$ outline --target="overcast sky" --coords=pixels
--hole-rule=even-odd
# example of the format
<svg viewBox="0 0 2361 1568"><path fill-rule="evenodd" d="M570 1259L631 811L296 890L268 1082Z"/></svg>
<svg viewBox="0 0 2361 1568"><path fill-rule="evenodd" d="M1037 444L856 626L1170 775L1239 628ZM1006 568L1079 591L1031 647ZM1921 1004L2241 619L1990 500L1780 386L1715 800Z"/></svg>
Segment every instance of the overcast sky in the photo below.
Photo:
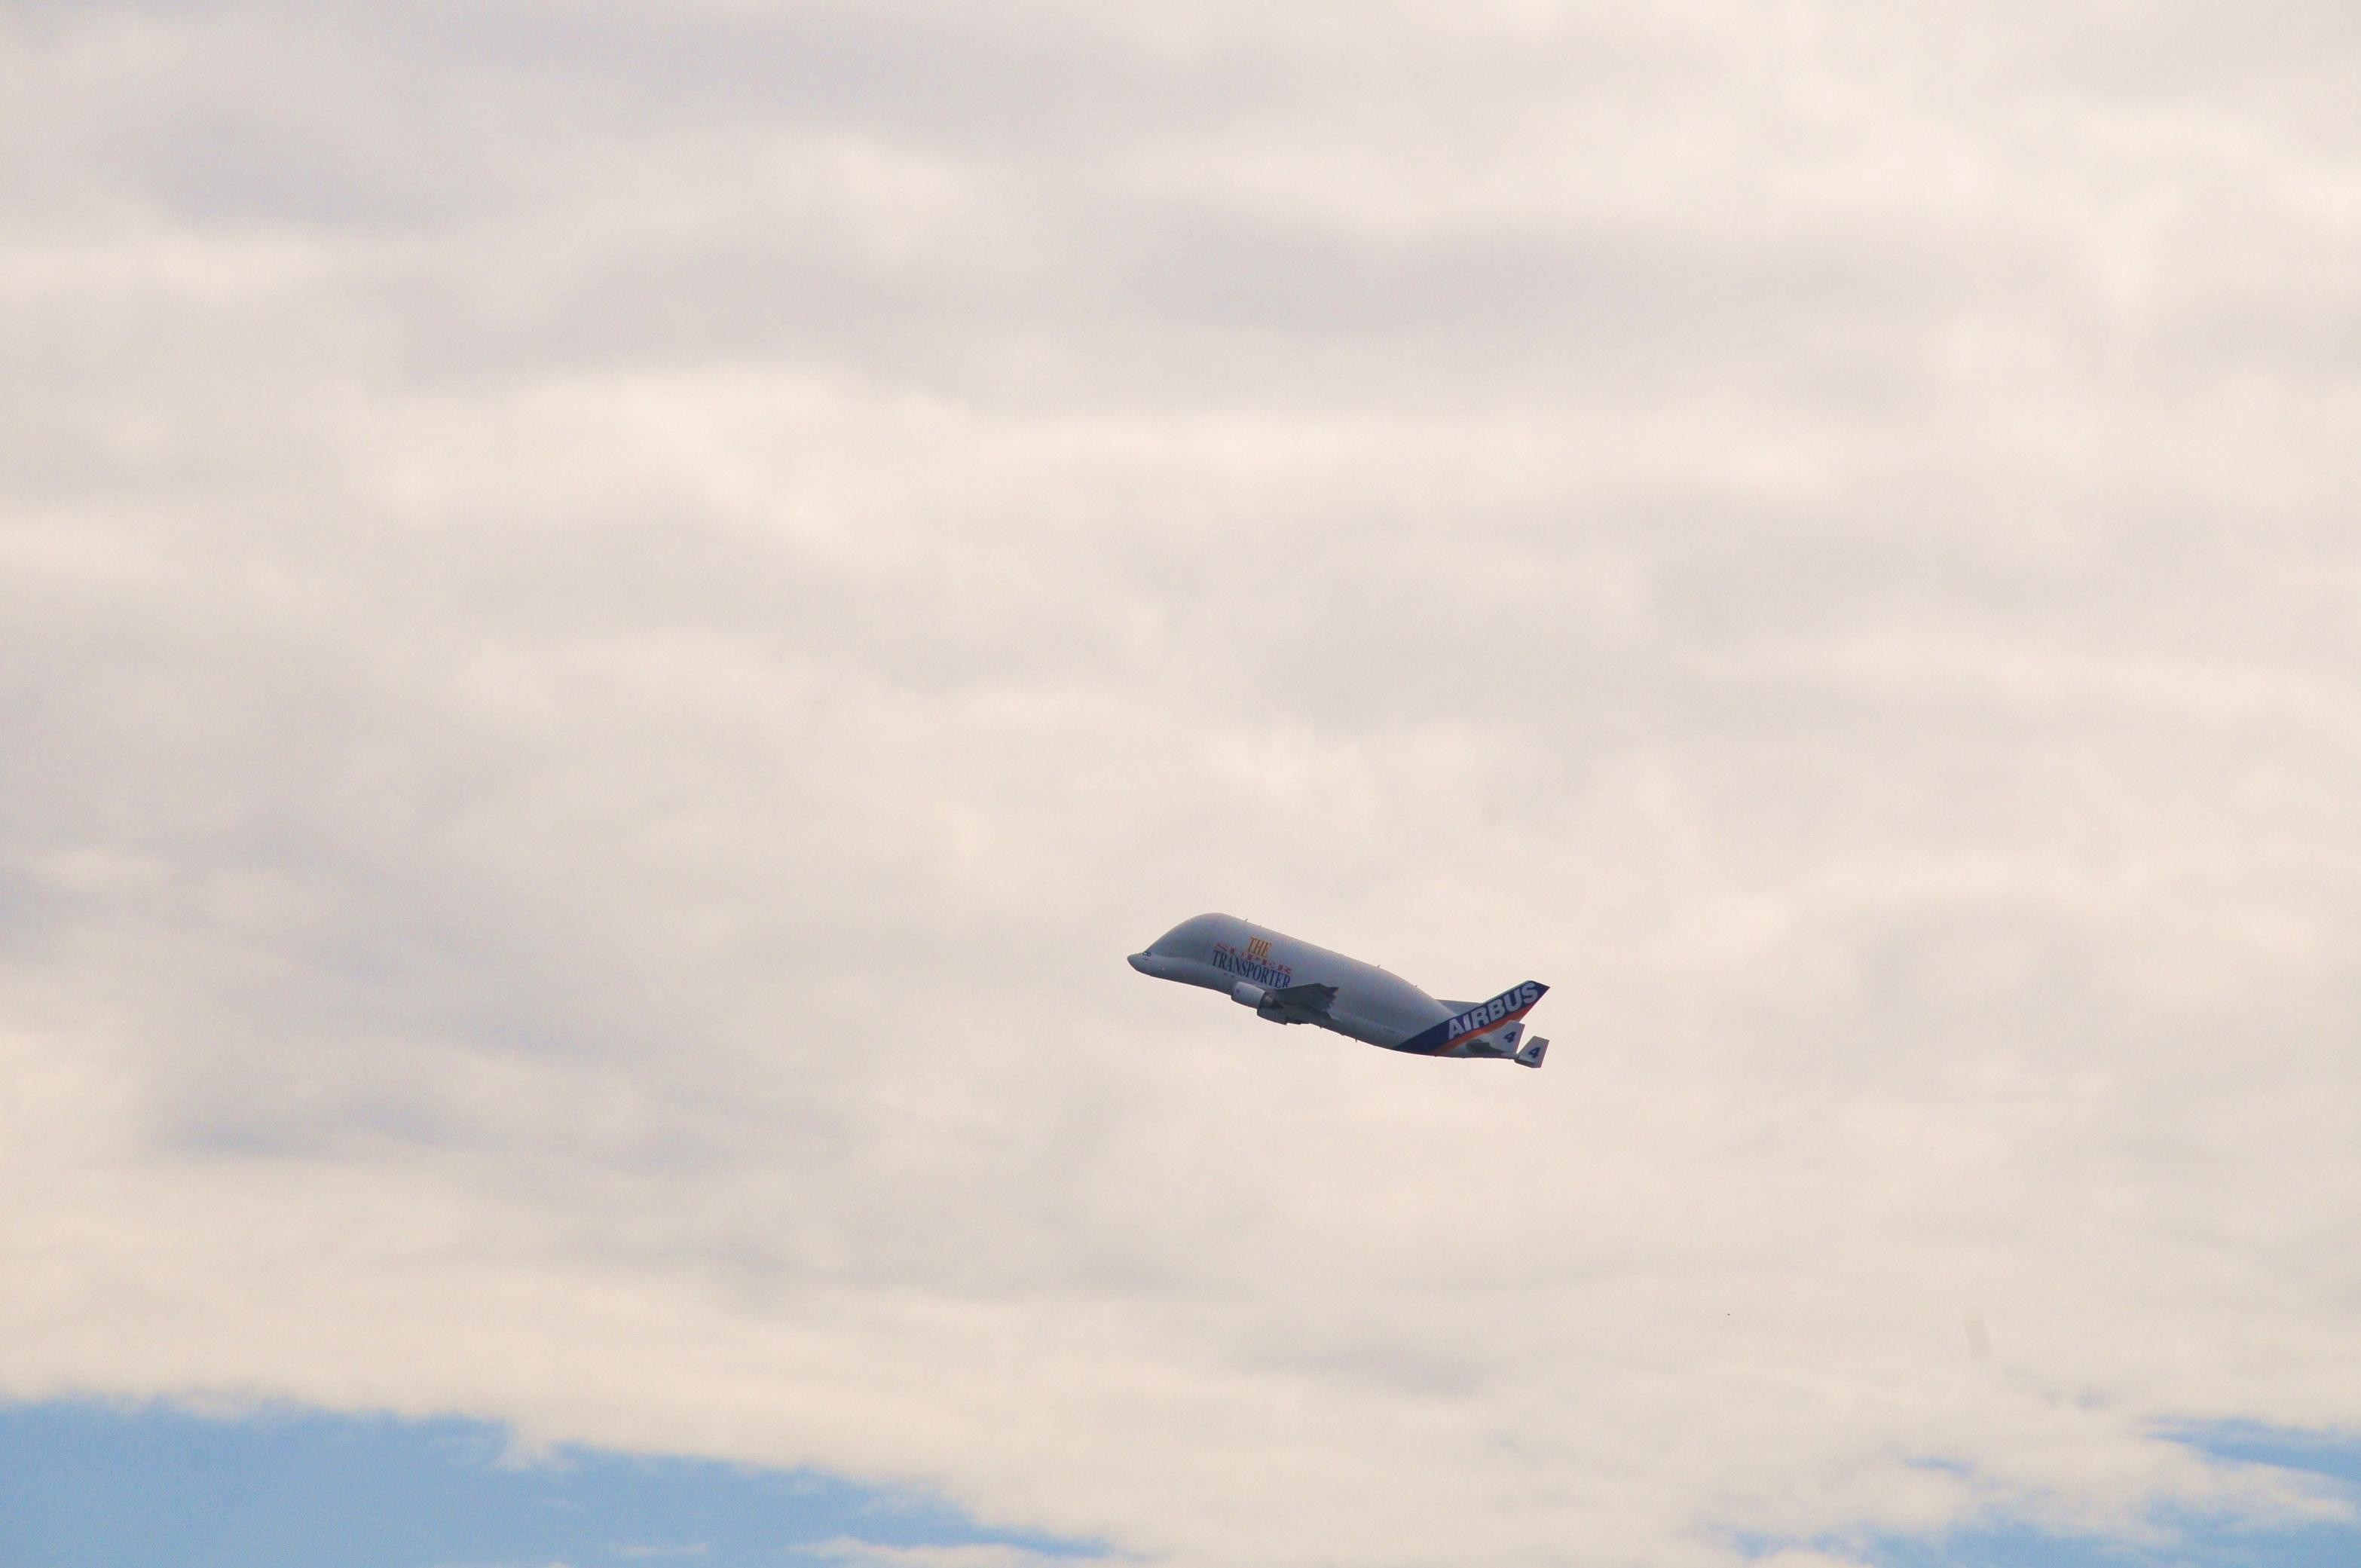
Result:
<svg viewBox="0 0 2361 1568"><path fill-rule="evenodd" d="M510 1421L530 1440L722 1458L934 1487L980 1519L1176 1564L1733 1564L1788 1542L1799 1565L1986 1520L2152 1543L2176 1517L2275 1525L2353 1517L2349 1493L2173 1440L2193 1427L2361 1428L2361 9L2348 4L17 4L0 22L0 1393L235 1397ZM1205 909L1235 912L1466 997L1545 980L1546 1070L1400 1058L1139 979L1122 956Z"/></svg>

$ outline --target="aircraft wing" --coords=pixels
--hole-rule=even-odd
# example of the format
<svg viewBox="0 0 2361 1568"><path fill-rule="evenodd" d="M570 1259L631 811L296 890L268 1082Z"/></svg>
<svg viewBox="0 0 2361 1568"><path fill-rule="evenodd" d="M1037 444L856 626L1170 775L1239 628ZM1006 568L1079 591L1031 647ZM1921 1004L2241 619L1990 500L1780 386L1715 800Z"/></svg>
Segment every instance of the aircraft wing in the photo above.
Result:
<svg viewBox="0 0 2361 1568"><path fill-rule="evenodd" d="M1337 988L1328 984L1308 983L1267 991L1263 1005L1279 1011L1290 1022L1321 1022L1327 1018L1330 1006L1337 996Z"/></svg>

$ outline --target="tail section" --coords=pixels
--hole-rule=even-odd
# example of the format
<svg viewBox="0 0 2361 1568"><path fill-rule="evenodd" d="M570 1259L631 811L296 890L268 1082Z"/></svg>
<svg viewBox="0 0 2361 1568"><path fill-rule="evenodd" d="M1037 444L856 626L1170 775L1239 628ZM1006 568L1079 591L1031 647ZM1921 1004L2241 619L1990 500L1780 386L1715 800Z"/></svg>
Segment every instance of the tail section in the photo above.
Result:
<svg viewBox="0 0 2361 1568"><path fill-rule="evenodd" d="M1467 1007L1395 1048L1430 1055L1507 1054L1467 1049L1480 1039L1521 1020L1545 994L1549 987L1531 980L1504 992L1487 1002Z"/></svg>
<svg viewBox="0 0 2361 1568"><path fill-rule="evenodd" d="M1513 1058L1519 1065L1538 1069L1543 1066L1549 1042L1548 1038L1536 1036L1525 1044L1515 1055Z"/></svg>

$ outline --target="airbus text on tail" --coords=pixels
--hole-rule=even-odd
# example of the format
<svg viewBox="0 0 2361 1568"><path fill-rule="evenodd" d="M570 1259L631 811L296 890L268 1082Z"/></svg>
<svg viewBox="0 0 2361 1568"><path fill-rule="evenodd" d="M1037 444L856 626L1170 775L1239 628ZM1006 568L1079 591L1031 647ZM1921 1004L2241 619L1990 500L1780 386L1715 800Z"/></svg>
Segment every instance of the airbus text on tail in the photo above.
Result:
<svg viewBox="0 0 2361 1568"><path fill-rule="evenodd" d="M1385 970L1224 915L1209 914L1184 922L1128 959L1133 968L1153 977L1225 992L1266 1020L1285 1024L1312 1024L1364 1042L1412 1055L1511 1060L1536 1069L1543 1065L1548 1040L1524 1037L1524 1019L1549 988L1529 980L1481 1003L1439 1001Z"/></svg>

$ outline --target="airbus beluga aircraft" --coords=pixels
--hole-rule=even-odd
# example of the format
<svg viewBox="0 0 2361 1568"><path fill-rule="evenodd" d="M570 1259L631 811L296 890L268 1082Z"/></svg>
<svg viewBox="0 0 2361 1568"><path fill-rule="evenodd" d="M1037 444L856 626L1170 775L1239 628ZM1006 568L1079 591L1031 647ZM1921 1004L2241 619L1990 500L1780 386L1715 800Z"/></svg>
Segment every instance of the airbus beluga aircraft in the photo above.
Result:
<svg viewBox="0 0 2361 1568"><path fill-rule="evenodd" d="M1185 921L1127 959L1133 968L1146 975L1225 992L1266 1020L1282 1024L1310 1024L1388 1049L1425 1056L1510 1059L1528 1068L1541 1068L1549 1041L1541 1037L1522 1043L1523 1019L1549 988L1529 981L1481 1003L1437 1000L1385 970L1223 914L1208 914Z"/></svg>

